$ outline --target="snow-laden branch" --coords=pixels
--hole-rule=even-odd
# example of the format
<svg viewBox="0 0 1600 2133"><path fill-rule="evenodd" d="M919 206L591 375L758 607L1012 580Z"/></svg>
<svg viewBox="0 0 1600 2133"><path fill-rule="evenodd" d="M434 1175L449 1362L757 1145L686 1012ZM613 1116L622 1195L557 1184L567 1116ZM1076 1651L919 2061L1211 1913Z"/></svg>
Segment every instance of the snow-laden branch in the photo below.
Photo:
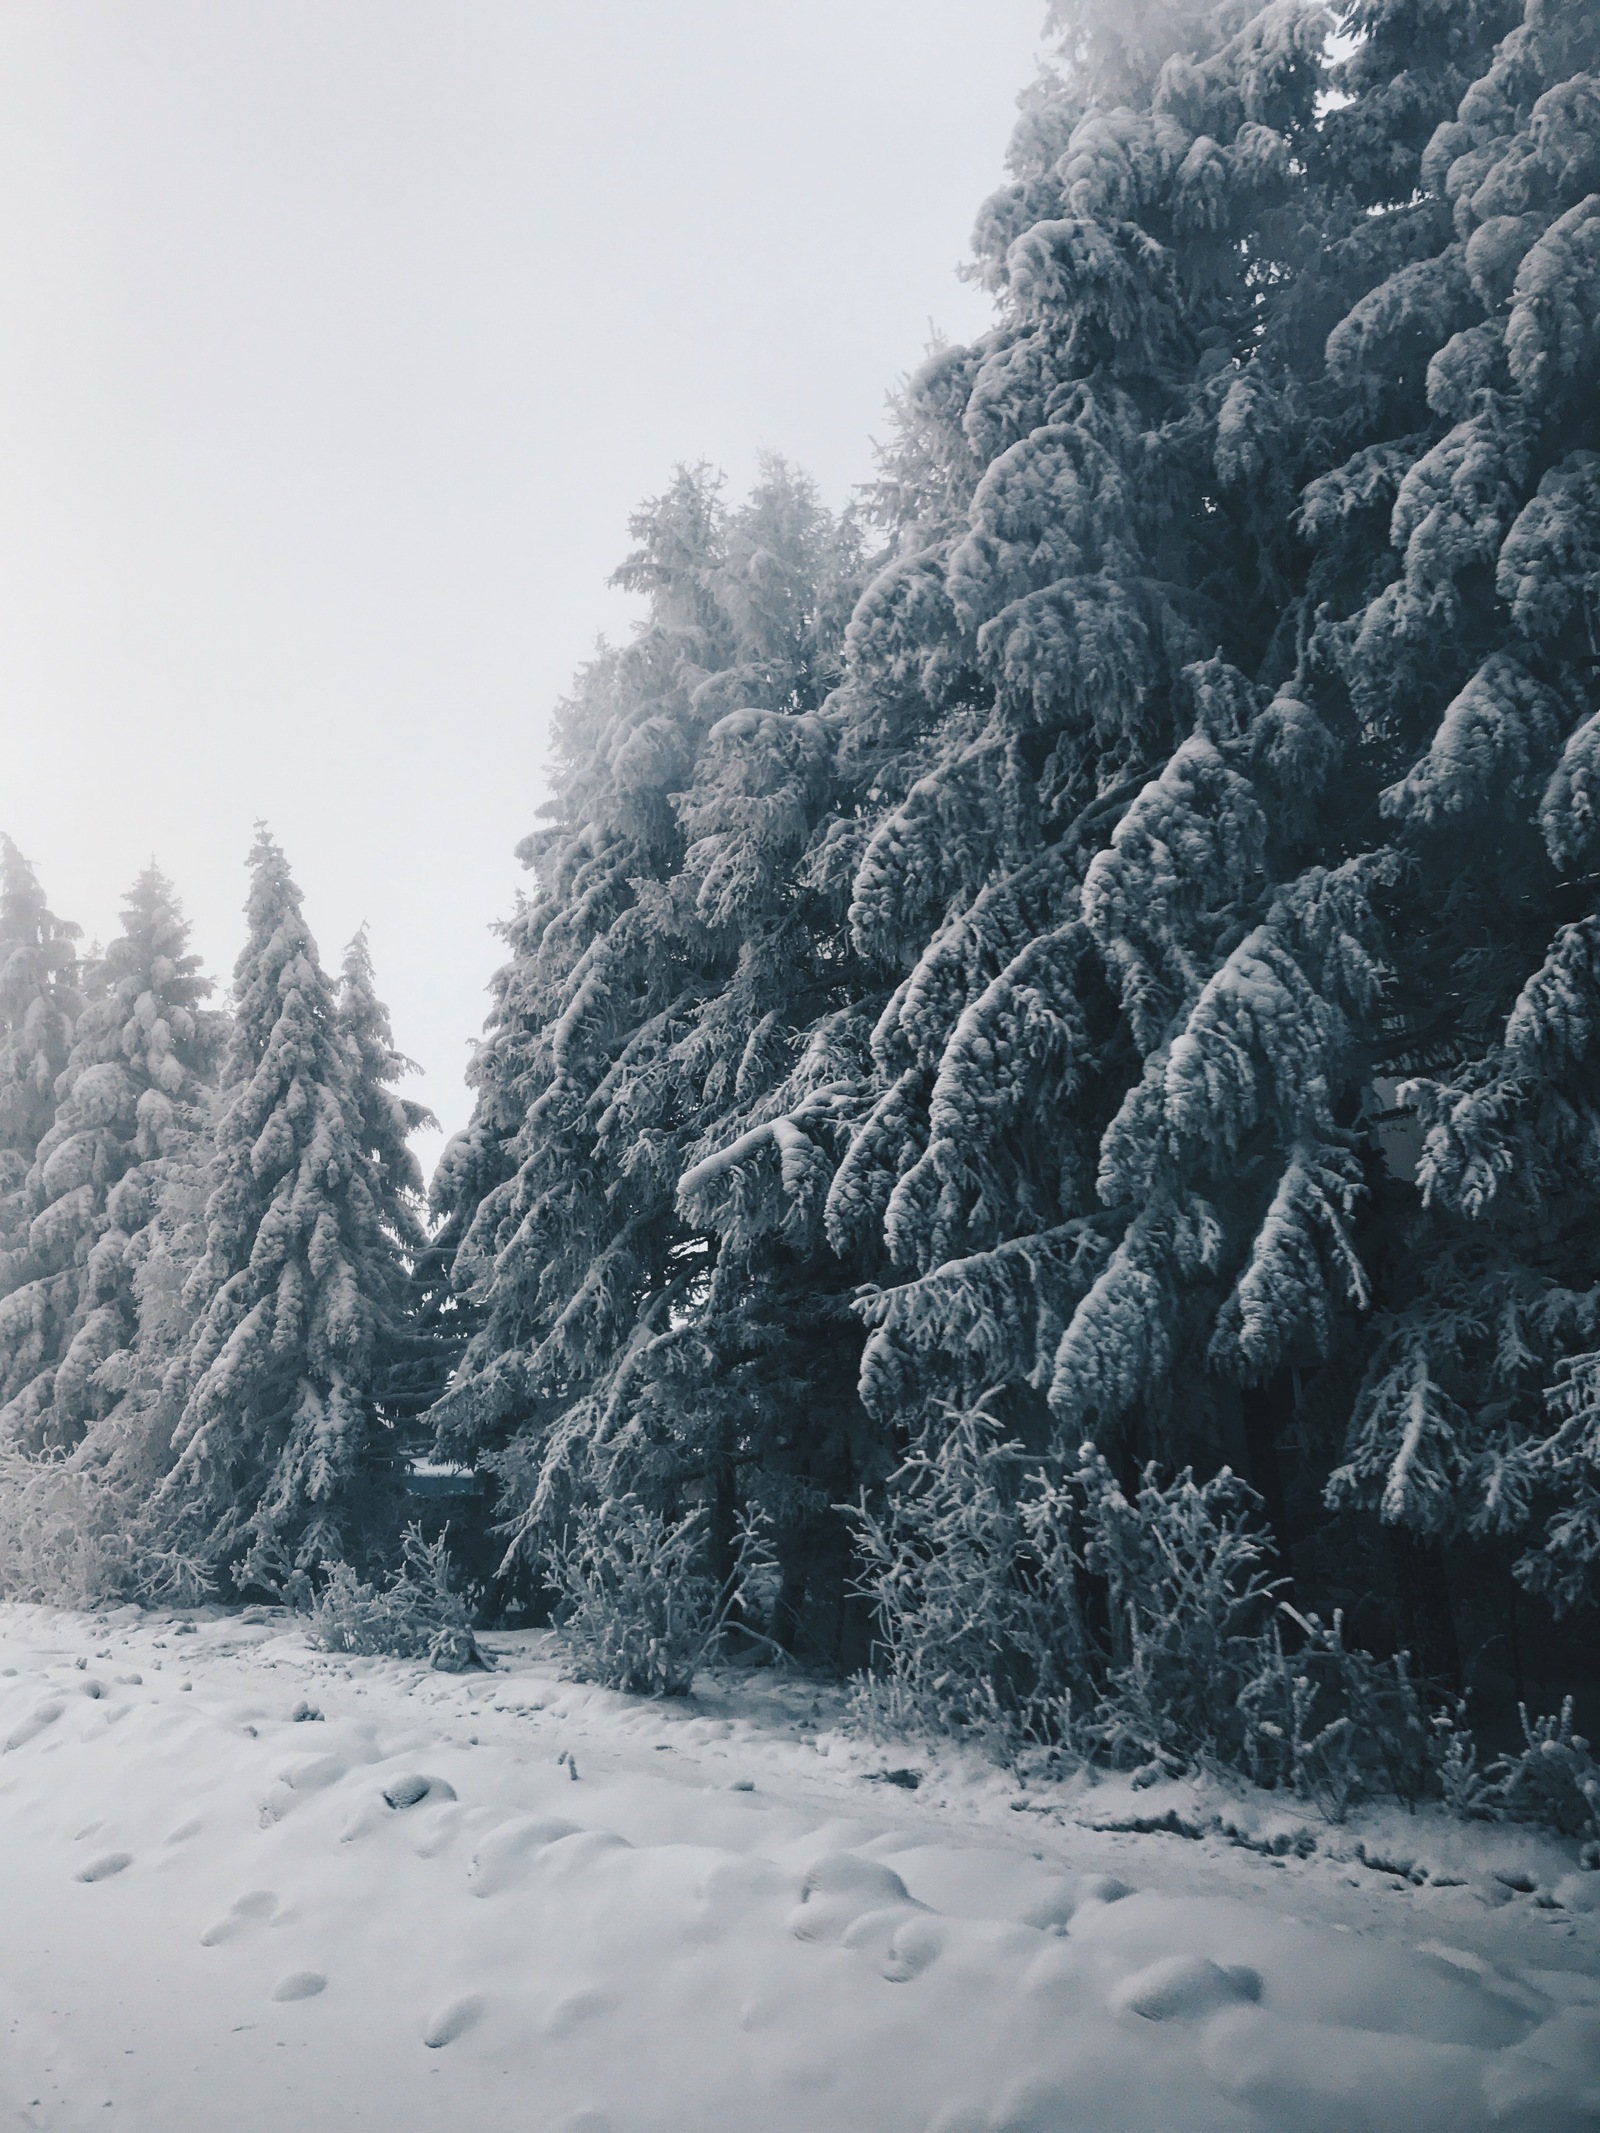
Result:
<svg viewBox="0 0 1600 2133"><path fill-rule="evenodd" d="M680 1207L687 1208L704 1187L723 1172L751 1158L769 1139L783 1156L803 1156L813 1145L801 1129L802 1122L831 1108L840 1096L849 1092L850 1084L839 1082L818 1089L792 1112L756 1124L723 1148L704 1157L679 1177L676 1196Z"/></svg>

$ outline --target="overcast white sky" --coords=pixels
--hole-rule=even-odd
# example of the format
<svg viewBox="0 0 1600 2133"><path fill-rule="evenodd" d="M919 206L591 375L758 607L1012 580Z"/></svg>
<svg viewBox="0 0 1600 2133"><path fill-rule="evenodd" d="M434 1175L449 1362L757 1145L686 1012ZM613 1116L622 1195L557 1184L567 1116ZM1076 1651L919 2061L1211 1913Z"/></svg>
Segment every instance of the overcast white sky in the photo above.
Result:
<svg viewBox="0 0 1600 2133"><path fill-rule="evenodd" d="M152 853L177 884L214 977L226 979L242 933L243 859L258 815L285 845L327 963L365 917L399 1041L427 1070L412 1087L453 1130L468 1112L461 1072L520 872L510 854L541 799L548 711L602 629L620 634L631 610L603 582L627 547L626 516L681 460L707 458L743 485L765 446L806 466L836 504L866 475L888 385L920 357L930 319L956 339L982 329L986 304L953 274L980 199L998 180L1015 97L1032 71L1040 0L0 0L0 820L36 865L55 909L105 938L124 888Z"/></svg>

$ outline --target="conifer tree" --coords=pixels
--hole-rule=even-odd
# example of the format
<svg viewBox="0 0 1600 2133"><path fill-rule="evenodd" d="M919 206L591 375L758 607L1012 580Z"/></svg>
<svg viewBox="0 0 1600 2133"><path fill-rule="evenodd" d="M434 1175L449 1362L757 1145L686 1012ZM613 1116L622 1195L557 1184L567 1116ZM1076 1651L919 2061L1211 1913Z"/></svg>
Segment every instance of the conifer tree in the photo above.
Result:
<svg viewBox="0 0 1600 2133"><path fill-rule="evenodd" d="M942 352L912 384L884 492L902 527L898 556L856 613L845 689L868 745L905 735L854 884L856 945L902 982L876 1031L877 1070L828 1207L841 1242L877 1230L900 1273L873 1296L862 1392L883 1415L1006 1393L1008 1426L1064 1456L1087 1433L1127 1460L1245 1458L1278 1513L1277 1440L1292 1425L1315 1482L1351 1418L1329 1501L1369 1509L1401 1545L1525 1535L1520 1576L1569 1606L1589 1590L1599 1544L1592 1271L1588 763L1595 649L1594 327L1588 248L1597 143L1592 10L1373 2L1348 10L1351 57L1324 74L1325 17L1295 6L1160 11L1164 53L1066 8L1065 70L1030 100L1017 138L1017 179L979 218L978 249L1002 322L976 349ZM1380 1163L1363 1118L1419 1070L1411 1095L1430 1130L1415 1182ZM1449 1624L1433 1635L1412 1598L1399 1630L1448 1668Z"/></svg>
<svg viewBox="0 0 1600 2133"><path fill-rule="evenodd" d="M413 1419L441 1393L454 1348L445 1317L431 1307L441 1285L430 1235L422 1173L409 1137L438 1124L430 1109L397 1093L393 1084L419 1069L394 1044L389 1011L377 994L365 924L345 949L338 995L339 1024L349 1050L360 1143L372 1170L378 1211L384 1229L397 1244L411 1276L411 1297L405 1314L389 1313L382 1328L375 1380L388 1415Z"/></svg>
<svg viewBox="0 0 1600 2133"><path fill-rule="evenodd" d="M63 1247L47 1218L35 1239L32 1229L41 1207L29 1186L39 1149L55 1118L57 1079L66 1064L81 1000L78 990L77 926L58 920L48 908L34 872L9 837L0 837L0 1435L28 1434L32 1415L10 1409L56 1358L71 1306L72 1275L62 1269Z"/></svg>
<svg viewBox="0 0 1600 2133"><path fill-rule="evenodd" d="M201 1260L188 1283L197 1318L185 1361L185 1397L172 1442L177 1457L154 1509L172 1539L228 1570L237 1586L277 1588L284 1576L363 1556L387 1537L395 1511L396 1447L377 1405L383 1347L403 1309L406 1272L403 1242L386 1220L402 1207L392 1116L367 1148L394 1059L384 1043L382 1011L357 1001L346 1029L282 852L263 827L252 852L247 941L235 967L233 1022L223 1063Z"/></svg>
<svg viewBox="0 0 1600 2133"><path fill-rule="evenodd" d="M13 1305L56 1330L30 1379L14 1387L0 1425L24 1443L67 1450L107 1416L130 1386L130 1349L136 1336L138 1277L153 1240L152 1226L169 1174L189 1151L206 1122L206 1085L214 1063L219 1021L199 1004L211 988L186 945L188 931L169 884L152 865L131 887L122 913L123 931L94 962L69 1056L55 1083L55 1120L39 1142L25 1188L33 1214L25 1263L30 1277L13 1292Z"/></svg>
<svg viewBox="0 0 1600 2133"><path fill-rule="evenodd" d="M380 1219L409 1256L420 1248L425 1235L423 1180L409 1137L438 1123L427 1107L395 1093L393 1084L420 1069L394 1045L389 1011L377 995L366 926L361 928L346 948L338 992L338 1024L350 1054L352 1095L358 1120L361 1147L373 1169Z"/></svg>
<svg viewBox="0 0 1600 2133"><path fill-rule="evenodd" d="M746 506L730 509L704 470L685 472L631 524L637 545L617 581L649 598L649 613L629 644L600 653L562 712L553 825L521 847L539 888L506 928L510 952L476 1066L476 1116L440 1163L435 1202L461 1235L455 1279L483 1319L438 1413L445 1448L489 1455L529 1548L558 1527L575 1497L635 1490L667 1511L703 1504L724 1559L740 1504L764 1507L778 1528L791 1618L817 1552L840 1543L824 1531L860 1463L847 1286L821 1242L814 1177L790 1173L777 1120L803 1106L825 1114L844 1059L856 1074L867 1031L854 1007L839 875L819 886L803 862L826 802L830 737L819 717L859 579L855 529L829 520L806 482L773 462ZM749 1219L709 1237L695 1173L710 1189L736 1147L766 1151L741 1198Z"/></svg>
<svg viewBox="0 0 1600 2133"><path fill-rule="evenodd" d="M1037 1447L1084 1436L1189 1458L1237 1430L1237 1394L1216 1371L1195 1372L1232 1271L1288 1175L1286 1205L1331 1213L1330 1249L1308 1269L1319 1298L1342 1278L1351 1161L1321 1090L1322 1054L1343 1040L1339 995L1236 1107L1228 1142L1204 1119L1167 1126L1168 1071L1219 963L1251 941L1251 974L1305 1005L1322 986L1370 984L1359 880L1279 909L1273 898L1333 743L1310 712L1278 688L1294 674L1292 503L1300 438L1246 418L1260 395L1293 399L1284 344L1299 332L1289 290L1315 246L1304 202L1327 20L1318 8L1157 10L1144 43L1088 11L1062 10L1063 65L1028 98L1012 155L1016 180L981 213L975 245L1000 321L974 348L941 350L910 384L879 496L895 524L897 553L853 618L842 701L844 754L872 761L850 917L857 951L884 973L886 995L850 1146L828 1192L828 1231L841 1250L879 1237L885 1258L861 1380L867 1405L906 1428L928 1405L1005 1393L1009 1422ZM1224 1040L1248 1059L1248 1031Z"/></svg>
<svg viewBox="0 0 1600 2133"><path fill-rule="evenodd" d="M1592 381L1600 364L1600 22L1593 10L1527 0L1414 162L1413 257L1363 297L1329 335L1327 372L1383 439L1307 491L1304 508L1324 614L1312 651L1324 695L1346 698L1371 740L1373 787L1396 857L1396 884L1386 899L1393 983L1377 1058L1426 1127L1414 1195L1385 1187L1381 1293L1334 1494L1415 1535L1511 1548L1520 1579L1566 1611L1600 1596L1599 1294L1593 1265L1599 1116L1594 898L1597 863L1589 789L1600 650L1600 422ZM1413 27L1403 9L1365 10L1364 90ZM1358 544L1364 486L1381 451L1389 553L1378 571Z"/></svg>

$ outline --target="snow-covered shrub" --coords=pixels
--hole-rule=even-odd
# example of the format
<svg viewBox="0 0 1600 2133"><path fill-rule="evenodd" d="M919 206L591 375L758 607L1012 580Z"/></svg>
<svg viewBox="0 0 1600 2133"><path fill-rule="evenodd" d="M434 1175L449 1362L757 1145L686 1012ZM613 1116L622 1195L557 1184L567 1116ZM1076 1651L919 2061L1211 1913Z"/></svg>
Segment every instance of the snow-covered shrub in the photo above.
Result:
<svg viewBox="0 0 1600 2133"><path fill-rule="evenodd" d="M1280 1603L1275 1621L1254 1643L1255 1669L1238 1694L1237 1709L1243 1721L1242 1766L1256 1784L1289 1788L1316 1801L1329 1821L1341 1823L1357 1801L1383 1793L1410 1803L1439 1788L1448 1744L1441 1751L1437 1725L1431 1725L1404 1651L1384 1661L1345 1643L1342 1614L1335 1612L1331 1625ZM1282 1627L1288 1622L1295 1642L1287 1650Z"/></svg>
<svg viewBox="0 0 1600 2133"><path fill-rule="evenodd" d="M1529 1822L1563 1835L1600 1841L1600 1770L1587 1739L1573 1730L1574 1703L1568 1696L1558 1716L1548 1715L1530 1721L1525 1705L1519 1708L1525 1744L1520 1752L1501 1756L1490 1766L1477 1811L1498 1819Z"/></svg>
<svg viewBox="0 0 1600 2133"><path fill-rule="evenodd" d="M1384 1793L1408 1802L1440 1788L1438 1747L1405 1653L1384 1661L1346 1645L1339 1615L1330 1626L1279 1601L1254 1493L1226 1468L1202 1482L1188 1469L1164 1483L1152 1464L1129 1495L1093 1446L1082 1446L1075 1469L1052 1477L1049 1460L1028 1456L980 1406L922 1433L896 1477L885 1512L858 1511L863 1591L874 1605L878 1636L873 1669L856 1687L855 1718L870 1731L961 1733L1008 1767L1070 1753L1153 1778L1201 1767L1231 1769L1267 1787L1292 1789L1340 1821L1357 1799Z"/></svg>
<svg viewBox="0 0 1600 2133"><path fill-rule="evenodd" d="M210 1586L209 1568L203 1561L153 1543L141 1535L136 1506L125 1493L65 1459L32 1457L12 1449L0 1449L0 1598L80 1609L125 1600L189 1607L204 1597Z"/></svg>
<svg viewBox="0 0 1600 2133"><path fill-rule="evenodd" d="M1445 1806L1462 1818L1529 1823L1559 1835L1586 1839L1586 1863L1600 1848L1600 1770L1587 1739L1573 1729L1574 1703L1569 1696L1558 1714L1530 1719L1525 1704L1518 1707L1525 1744L1518 1752L1499 1755L1485 1769L1479 1766L1477 1746L1465 1722L1465 1704L1435 1716L1434 1765Z"/></svg>
<svg viewBox="0 0 1600 2133"><path fill-rule="evenodd" d="M870 1727L962 1732L1008 1766L1031 1754L1089 1753L1122 1767L1176 1770L1201 1761L1241 1763L1247 1726L1238 1698L1259 1670L1263 1636L1269 1635L1273 1596L1252 1493L1227 1470L1200 1484L1188 1469L1164 1486L1149 1466L1131 1500L1094 1447L1083 1446L1076 1469L1052 1478L1049 1461L1028 1455L981 1405L923 1430L893 1481L888 1510L857 1512L863 1591L874 1607L878 1639L873 1668L856 1693L857 1716Z"/></svg>
<svg viewBox="0 0 1600 2133"><path fill-rule="evenodd" d="M1467 1709L1464 1697L1453 1706L1432 1714L1432 1758L1441 1797L1447 1811L1465 1820L1484 1815L1489 1782L1480 1766L1478 1745L1467 1723Z"/></svg>
<svg viewBox="0 0 1600 2133"><path fill-rule="evenodd" d="M428 1544L415 1524L402 1537L402 1561L383 1586L364 1583L347 1563L334 1564L310 1606L309 1641L323 1650L352 1654L423 1658L440 1671L460 1671L485 1662L473 1635L471 1606L455 1585L444 1533Z"/></svg>
<svg viewBox="0 0 1600 2133"><path fill-rule="evenodd" d="M1101 1702L1088 1727L1099 1751L1114 1764L1177 1770L1205 1761L1237 1765L1245 1751L1246 1727L1241 1698L1258 1671L1263 1644L1271 1642L1273 1594L1256 1497L1228 1468L1201 1484L1188 1469L1163 1486L1153 1465L1145 1468L1136 1496L1126 1496L1103 1456L1086 1444L1064 1492L1048 1491L1041 1497L1033 1524L1075 1516L1082 1528L1084 1570L1104 1581L1107 1606L1107 1665Z"/></svg>
<svg viewBox="0 0 1600 2133"><path fill-rule="evenodd" d="M897 1474L890 1508L879 1514L863 1503L856 1514L861 1593L873 1604L877 1639L873 1668L858 1680L852 1704L856 1719L869 1733L957 1733L976 1740L1001 1765L1014 1768L1025 1753L1056 1755L1071 1746L1074 1699L1082 1706L1088 1685L1086 1644L1074 1584L1074 1563L1058 1529L1025 1501L1029 1462L1020 1444L1004 1439L1000 1423L981 1406L946 1415L920 1433Z"/></svg>
<svg viewBox="0 0 1600 2133"><path fill-rule="evenodd" d="M708 1565L708 1521L701 1510L674 1521L630 1494L578 1509L558 1542L547 1548L541 1564L557 1595L557 1609L571 1663L578 1676L620 1691L662 1697L688 1694L695 1674L742 1619L745 1586L771 1566L769 1550L758 1520L746 1518L740 1526L731 1574L719 1582Z"/></svg>

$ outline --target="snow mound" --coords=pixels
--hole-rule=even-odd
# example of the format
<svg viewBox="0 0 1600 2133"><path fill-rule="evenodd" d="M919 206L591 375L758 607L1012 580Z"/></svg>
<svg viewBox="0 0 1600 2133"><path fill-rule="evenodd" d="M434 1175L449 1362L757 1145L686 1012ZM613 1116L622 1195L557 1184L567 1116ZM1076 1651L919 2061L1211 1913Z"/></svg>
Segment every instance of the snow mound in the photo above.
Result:
<svg viewBox="0 0 1600 2133"><path fill-rule="evenodd" d="M327 1979L322 1973L312 1970L301 1970L287 1974L275 1984L269 1997L275 2002L291 2002L318 1996L326 1989Z"/></svg>
<svg viewBox="0 0 1600 2133"><path fill-rule="evenodd" d="M391 1809L402 1810L414 1807L426 1801L443 1802L455 1801L458 1796L455 1789L447 1780L420 1773L409 1773L392 1780L382 1788L382 1797Z"/></svg>
<svg viewBox="0 0 1600 2133"><path fill-rule="evenodd" d="M558 1817L535 1816L504 1824L485 1838L474 1854L467 1870L467 1884L474 1896L485 1897L493 1896L516 1881L532 1855L561 1839L582 1833L576 1824Z"/></svg>
<svg viewBox="0 0 1600 2133"><path fill-rule="evenodd" d="M1263 1983L1258 1972L1246 1965L1221 1966L1199 1955L1175 1955L1158 1961L1122 1980L1111 1997L1112 2011L1158 2021L1195 2019L1238 2001L1260 2001Z"/></svg>

